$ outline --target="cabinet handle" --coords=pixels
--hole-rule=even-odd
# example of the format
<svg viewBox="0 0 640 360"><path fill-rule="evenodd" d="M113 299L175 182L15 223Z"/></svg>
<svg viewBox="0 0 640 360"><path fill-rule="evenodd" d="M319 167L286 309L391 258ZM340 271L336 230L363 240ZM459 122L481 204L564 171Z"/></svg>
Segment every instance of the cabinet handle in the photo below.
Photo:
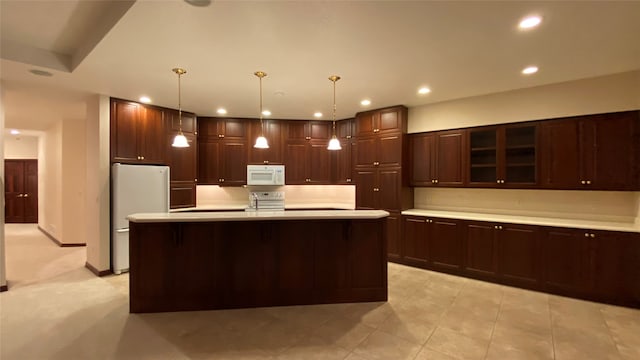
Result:
<svg viewBox="0 0 640 360"><path fill-rule="evenodd" d="M263 163L265 164L269 164L269 161L268 160L264 160Z"/></svg>
<svg viewBox="0 0 640 360"><path fill-rule="evenodd" d="M347 182L352 182L352 179L351 178L347 178L346 181Z"/></svg>
<svg viewBox="0 0 640 360"><path fill-rule="evenodd" d="M378 192L380 190L378 188L374 188L373 190L374 192Z"/></svg>
<svg viewBox="0 0 640 360"><path fill-rule="evenodd" d="M224 138L224 134L219 134L218 137L220 138Z"/></svg>

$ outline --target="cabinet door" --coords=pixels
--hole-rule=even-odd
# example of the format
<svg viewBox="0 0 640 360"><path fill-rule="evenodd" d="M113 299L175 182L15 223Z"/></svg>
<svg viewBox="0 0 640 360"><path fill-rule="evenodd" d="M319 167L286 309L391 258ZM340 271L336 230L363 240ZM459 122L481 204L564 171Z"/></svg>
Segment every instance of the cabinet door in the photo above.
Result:
<svg viewBox="0 0 640 360"><path fill-rule="evenodd" d="M363 169L361 170L356 170L356 207L359 209L378 209L378 192L373 190L377 187L377 171L373 169Z"/></svg>
<svg viewBox="0 0 640 360"><path fill-rule="evenodd" d="M194 182L197 177L197 163L196 165L198 146L195 135L184 133L190 146L183 148L172 147L169 145L168 150L169 154L168 159L168 164L170 167L170 173L171 181L189 181ZM170 141L174 138L177 132L171 132L169 136Z"/></svg>
<svg viewBox="0 0 640 360"><path fill-rule="evenodd" d="M449 219L436 219L434 218L426 224L427 226L429 257L429 262L432 267L450 271L454 270L458 270L462 268L463 260L463 239L461 235L461 222Z"/></svg>
<svg viewBox="0 0 640 360"><path fill-rule="evenodd" d="M275 120L263 120L264 135L267 139L269 145L269 149L257 149L253 147L256 139L262 133L259 121L251 121L250 132L248 143L249 145L249 164L283 164L282 151L282 122Z"/></svg>
<svg viewBox="0 0 640 360"><path fill-rule="evenodd" d="M356 167L367 167L376 166L374 164L377 160L377 139L374 135L369 137L358 137L356 142L357 146L356 159Z"/></svg>
<svg viewBox="0 0 640 360"><path fill-rule="evenodd" d="M309 140L314 140L321 141L325 143L325 150L332 135L332 124L326 121L318 122L320 121L309 121L308 124L308 134Z"/></svg>
<svg viewBox="0 0 640 360"><path fill-rule="evenodd" d="M335 170L335 184L353 184L353 172L352 157L354 153L353 149L354 147L352 144L352 139L340 139L342 150L336 151L334 152Z"/></svg>
<svg viewBox="0 0 640 360"><path fill-rule="evenodd" d="M221 157L221 142L217 140L211 141L206 141L199 137L198 146L198 182L201 184L218 184L222 174L220 165Z"/></svg>
<svg viewBox="0 0 640 360"><path fill-rule="evenodd" d="M392 169L378 169L378 183L374 190L378 194L379 200L378 206L382 209L393 210L402 208L400 199L401 197L401 170L397 167Z"/></svg>
<svg viewBox="0 0 640 360"><path fill-rule="evenodd" d="M111 157L113 162L139 162L138 141L138 131L140 114L139 113L139 106L137 103L112 100L111 103ZM166 138L163 134L162 139Z"/></svg>
<svg viewBox="0 0 640 360"><path fill-rule="evenodd" d="M574 120L560 120L558 121L544 121L541 125L541 165L542 169L541 183L543 187L557 189L569 189L578 187L580 183L580 164L581 160L579 150L578 125L578 121Z"/></svg>
<svg viewBox="0 0 640 360"><path fill-rule="evenodd" d="M166 149L166 132L164 124L163 115L162 111L154 108L146 107L140 107L140 125L138 129L139 149L139 153L142 158L141 160L146 163L161 164L166 164L166 159L165 151Z"/></svg>
<svg viewBox="0 0 640 360"><path fill-rule="evenodd" d="M193 181L171 181L170 186L170 208L173 209L177 208L196 207L196 183Z"/></svg>
<svg viewBox="0 0 640 360"><path fill-rule="evenodd" d="M402 138L403 134L397 134L381 135L378 137L375 151L376 155L376 161L378 166L402 166Z"/></svg>
<svg viewBox="0 0 640 360"><path fill-rule="evenodd" d="M403 216L403 245L402 252L404 262L408 264L422 267L426 267L428 259L427 258L428 253L426 227L426 218L422 217Z"/></svg>
<svg viewBox="0 0 640 360"><path fill-rule="evenodd" d="M246 171L247 145L246 141L229 139L221 141L222 150L221 155L222 172L220 175L221 179L220 184L229 185L237 186L246 184Z"/></svg>
<svg viewBox="0 0 640 360"><path fill-rule="evenodd" d="M496 277L497 273L497 267L495 238L494 233L495 229L493 224L481 222L466 222L466 246L465 269L469 273L491 278Z"/></svg>
<svg viewBox="0 0 640 360"><path fill-rule="evenodd" d="M402 257L403 238L402 233L402 217L399 212L390 212L390 214L387 218L387 252L389 261L400 261Z"/></svg>
<svg viewBox="0 0 640 360"><path fill-rule="evenodd" d="M437 158L435 158L436 169L434 178L437 185L450 186L458 186L464 183L465 156L463 155L464 147L465 131L447 131L436 133L437 145Z"/></svg>
<svg viewBox="0 0 640 360"><path fill-rule="evenodd" d="M499 173L498 134L498 129L494 127L482 128L469 130L469 178L468 182L470 186L498 187Z"/></svg>
<svg viewBox="0 0 640 360"><path fill-rule="evenodd" d="M546 233L542 240L543 240L542 248L544 261L543 284L547 289L569 295L578 296L586 293L588 280L589 244L589 238L584 236L587 232L582 230L555 228L551 228Z"/></svg>
<svg viewBox="0 0 640 360"><path fill-rule="evenodd" d="M222 129L223 127L219 124L223 121L219 118L207 117L200 117L197 124L198 128L198 137L204 140L215 140L221 138L222 133L223 135Z"/></svg>
<svg viewBox="0 0 640 360"><path fill-rule="evenodd" d="M371 111L373 112L369 112L357 114L355 121L356 123L356 134L358 137L363 136L374 135L374 129L376 129L378 121L377 120L379 116L377 112Z"/></svg>
<svg viewBox="0 0 640 360"><path fill-rule="evenodd" d="M178 132L181 128L184 134L185 133L191 134L195 135L197 131L197 122L195 114L184 112L182 112L182 124L180 127L180 119L178 111L170 109L164 109L163 113L165 120L165 124L170 131Z"/></svg>
<svg viewBox="0 0 640 360"><path fill-rule="evenodd" d="M592 155L584 155L586 160L584 171L586 179L591 181L589 188L608 190L631 190L638 189L636 173L638 167L637 146L638 116L637 112L618 113L606 114L600 117L596 116L585 122L582 129L584 133L585 143L584 149L588 152L592 150Z"/></svg>
<svg viewBox="0 0 640 360"><path fill-rule="evenodd" d="M396 132L402 132L403 108L392 108L390 109L381 110L379 114L377 128L379 133Z"/></svg>
<svg viewBox="0 0 640 360"><path fill-rule="evenodd" d="M248 126L247 122L243 119L219 119L219 130L221 134L224 139L241 140L247 140Z"/></svg>
<svg viewBox="0 0 640 360"><path fill-rule="evenodd" d="M411 185L416 186L430 186L434 185L433 180L435 179L434 175L435 143L435 136L432 132L427 134L414 134L409 136L410 147L411 151Z"/></svg>
<svg viewBox="0 0 640 360"><path fill-rule="evenodd" d="M538 184L538 127L537 123L527 123L523 124L516 124L502 127L500 134L503 139L500 143L503 145L500 150L502 158L502 167L500 170L502 183L510 185L513 187L532 187Z"/></svg>
<svg viewBox="0 0 640 360"><path fill-rule="evenodd" d="M298 121L292 120L290 121L286 121L286 128L285 133L286 131L285 141L298 140L310 140L308 133L308 121Z"/></svg>
<svg viewBox="0 0 640 360"><path fill-rule="evenodd" d="M306 161L308 177L309 181L306 183L315 184L331 184L331 152L326 147L328 145L324 142L320 142L314 141L307 145L309 148L309 152L310 158Z"/></svg>
<svg viewBox="0 0 640 360"><path fill-rule="evenodd" d="M531 226L507 224L499 224L499 229L495 232L496 236L497 254L497 270L500 277L504 280L515 285L519 285L531 287L538 284L540 277L539 261L540 257L538 228Z"/></svg>
<svg viewBox="0 0 640 360"><path fill-rule="evenodd" d="M308 148L306 140L302 140L300 141L288 141L285 145L285 183L289 185L300 184L307 184L306 179L308 178L306 169L308 156Z"/></svg>
<svg viewBox="0 0 640 360"><path fill-rule="evenodd" d="M604 231L592 231L593 237L592 263L591 268L593 292L598 299L626 304L636 307L640 306L640 234Z"/></svg>

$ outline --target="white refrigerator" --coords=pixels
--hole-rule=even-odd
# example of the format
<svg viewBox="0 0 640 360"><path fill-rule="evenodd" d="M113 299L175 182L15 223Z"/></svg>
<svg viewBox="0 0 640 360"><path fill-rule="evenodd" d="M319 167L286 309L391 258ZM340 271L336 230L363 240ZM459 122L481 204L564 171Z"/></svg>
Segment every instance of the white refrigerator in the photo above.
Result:
<svg viewBox="0 0 640 360"><path fill-rule="evenodd" d="M129 223L126 216L136 213L167 213L169 209L169 183L170 179L168 166L140 165L128 165L117 163L112 165L112 235L111 240L112 270L116 275L129 270Z"/></svg>

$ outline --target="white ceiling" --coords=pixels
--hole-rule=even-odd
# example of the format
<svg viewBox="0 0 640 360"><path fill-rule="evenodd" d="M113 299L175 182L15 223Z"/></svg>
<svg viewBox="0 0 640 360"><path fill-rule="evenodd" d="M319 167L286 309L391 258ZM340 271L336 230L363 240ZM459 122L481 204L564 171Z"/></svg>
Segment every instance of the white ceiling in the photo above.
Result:
<svg viewBox="0 0 640 360"><path fill-rule="evenodd" d="M160 106L177 108L177 76L170 70L179 65L189 71L182 79L183 108L201 115L214 115L218 106L226 107L229 116L256 117L258 112L258 80L252 73L260 69L268 73L263 83L265 108L271 110L274 118L309 119L316 110L325 113L324 119L331 119L332 86L327 77L336 73L343 78L337 84L337 118L347 118L364 109L358 101L369 97L372 109L397 104L411 106L640 69L640 2L585 2L563 1L548 2L500 1L443 2L409 1L326 1L284 2L214 1L204 7L194 7L183 1L23 1L1 0L0 4L2 49L0 67L5 92L6 126L42 129L46 117L75 117L85 94L99 93L134 100L145 94ZM519 20L529 14L543 15L543 22L538 29L523 32L516 27ZM519 71L533 63L541 69L533 76L522 76ZM50 70L52 77L39 77L27 72L32 69ZM432 89L431 95L417 95L417 89L424 84Z"/></svg>

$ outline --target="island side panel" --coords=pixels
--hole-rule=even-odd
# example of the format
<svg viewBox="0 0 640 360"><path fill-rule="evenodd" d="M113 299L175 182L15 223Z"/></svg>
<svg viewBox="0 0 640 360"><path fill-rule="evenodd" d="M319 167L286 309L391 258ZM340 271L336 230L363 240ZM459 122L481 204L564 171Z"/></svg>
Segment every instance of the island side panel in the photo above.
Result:
<svg viewBox="0 0 640 360"><path fill-rule="evenodd" d="M149 312L216 309L247 307L371 301L383 301L387 300L386 222L384 218L371 220L298 220L161 223L131 223L130 246L130 312Z"/></svg>

